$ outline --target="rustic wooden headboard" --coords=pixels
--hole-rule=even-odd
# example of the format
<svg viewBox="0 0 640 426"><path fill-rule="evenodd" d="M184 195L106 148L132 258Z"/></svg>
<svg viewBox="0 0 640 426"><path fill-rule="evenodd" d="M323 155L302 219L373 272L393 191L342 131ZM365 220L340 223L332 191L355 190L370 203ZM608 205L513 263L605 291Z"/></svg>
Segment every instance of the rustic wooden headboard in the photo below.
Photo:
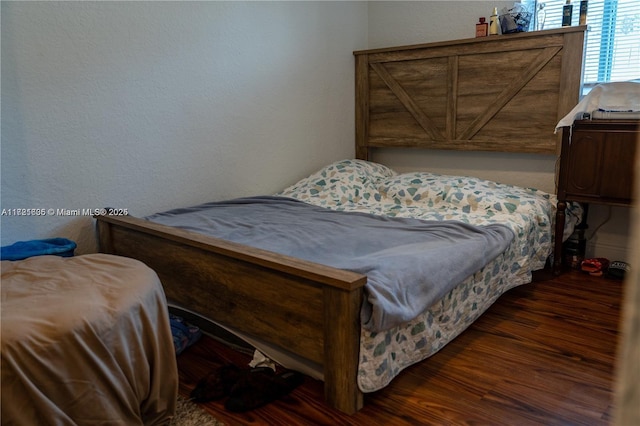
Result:
<svg viewBox="0 0 640 426"><path fill-rule="evenodd" d="M561 134L554 134L555 126L579 101L586 25L549 30L353 52L356 59L356 158L368 159L372 148L396 147L556 154L560 143Z"/></svg>

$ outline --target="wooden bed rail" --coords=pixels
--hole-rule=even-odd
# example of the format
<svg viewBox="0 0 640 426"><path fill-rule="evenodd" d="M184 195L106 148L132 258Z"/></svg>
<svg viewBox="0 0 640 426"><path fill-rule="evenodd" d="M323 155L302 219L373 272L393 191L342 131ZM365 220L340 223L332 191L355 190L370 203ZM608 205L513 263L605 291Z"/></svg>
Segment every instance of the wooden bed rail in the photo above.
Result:
<svg viewBox="0 0 640 426"><path fill-rule="evenodd" d="M104 225L109 224L128 229L145 233L182 244L187 244L207 251L257 264L283 272L287 272L326 284L347 290L352 290L358 287L362 287L366 281L366 276L357 273L331 267L237 243L152 222L131 216L96 216L98 228L98 237L101 248L112 249L113 242L109 232L112 228Z"/></svg>
<svg viewBox="0 0 640 426"><path fill-rule="evenodd" d="M326 400L329 405L347 413L354 413L362 407L363 397L357 385L360 327L360 310L366 276L191 232L166 226L130 216L96 216L100 252L108 253L138 259L156 271L162 282L168 300L180 306L186 306L213 321L273 344L323 367Z"/></svg>

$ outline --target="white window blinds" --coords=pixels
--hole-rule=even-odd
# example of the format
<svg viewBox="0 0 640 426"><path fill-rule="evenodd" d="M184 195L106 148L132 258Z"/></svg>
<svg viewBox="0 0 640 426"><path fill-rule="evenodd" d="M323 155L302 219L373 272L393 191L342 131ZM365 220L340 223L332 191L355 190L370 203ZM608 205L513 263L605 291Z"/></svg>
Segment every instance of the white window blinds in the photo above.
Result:
<svg viewBox="0 0 640 426"><path fill-rule="evenodd" d="M640 80L640 0L589 0L588 4L585 61L583 80L585 92L597 84L605 82ZM539 17L544 16L544 29L560 28L562 24L562 9L567 0L531 1L522 1L529 8L536 11L531 29L540 28L542 21ZM573 0L572 26L578 26L579 22L580 0Z"/></svg>

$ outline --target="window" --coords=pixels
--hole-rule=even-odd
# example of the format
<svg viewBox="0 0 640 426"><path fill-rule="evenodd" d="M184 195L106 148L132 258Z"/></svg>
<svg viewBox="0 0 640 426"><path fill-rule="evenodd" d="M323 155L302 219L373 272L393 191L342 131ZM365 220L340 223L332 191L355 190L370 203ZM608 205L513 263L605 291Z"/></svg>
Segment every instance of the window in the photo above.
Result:
<svg viewBox="0 0 640 426"><path fill-rule="evenodd" d="M585 62L583 80L583 92L587 92L594 86L600 83L619 81L640 80L640 0L589 0L588 2ZM559 28L562 24L562 9L566 2L565 0L523 0L523 4L531 10L544 11L535 13L531 29L539 29L543 22L543 29ZM573 7L572 22L573 26L579 25L579 18L580 0L571 1ZM537 19L542 15L544 19Z"/></svg>

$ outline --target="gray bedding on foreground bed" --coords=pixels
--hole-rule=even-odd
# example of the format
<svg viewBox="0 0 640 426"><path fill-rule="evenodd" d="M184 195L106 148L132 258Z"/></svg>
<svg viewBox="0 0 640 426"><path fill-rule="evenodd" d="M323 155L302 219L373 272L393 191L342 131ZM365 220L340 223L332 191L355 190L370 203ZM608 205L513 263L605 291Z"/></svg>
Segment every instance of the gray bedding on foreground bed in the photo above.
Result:
<svg viewBox="0 0 640 426"><path fill-rule="evenodd" d="M47 424L89 424L164 425L175 412L178 381L177 369L166 301L162 287L156 273L140 262L133 259L103 254L91 254L73 257L38 256L18 261L2 261L2 326L1 371L2 389L1 398L2 424L38 425Z"/></svg>
<svg viewBox="0 0 640 426"><path fill-rule="evenodd" d="M476 226L457 221L431 221L409 218L390 217L358 212L344 212L311 205L291 198L270 196L260 196L208 203L192 207L172 210L147 217L151 221L200 233L342 269L349 270L367 275L366 297L361 310L361 324L366 330L377 332L391 328L414 318L451 290L454 286L503 252L514 237L514 232L503 224Z"/></svg>

